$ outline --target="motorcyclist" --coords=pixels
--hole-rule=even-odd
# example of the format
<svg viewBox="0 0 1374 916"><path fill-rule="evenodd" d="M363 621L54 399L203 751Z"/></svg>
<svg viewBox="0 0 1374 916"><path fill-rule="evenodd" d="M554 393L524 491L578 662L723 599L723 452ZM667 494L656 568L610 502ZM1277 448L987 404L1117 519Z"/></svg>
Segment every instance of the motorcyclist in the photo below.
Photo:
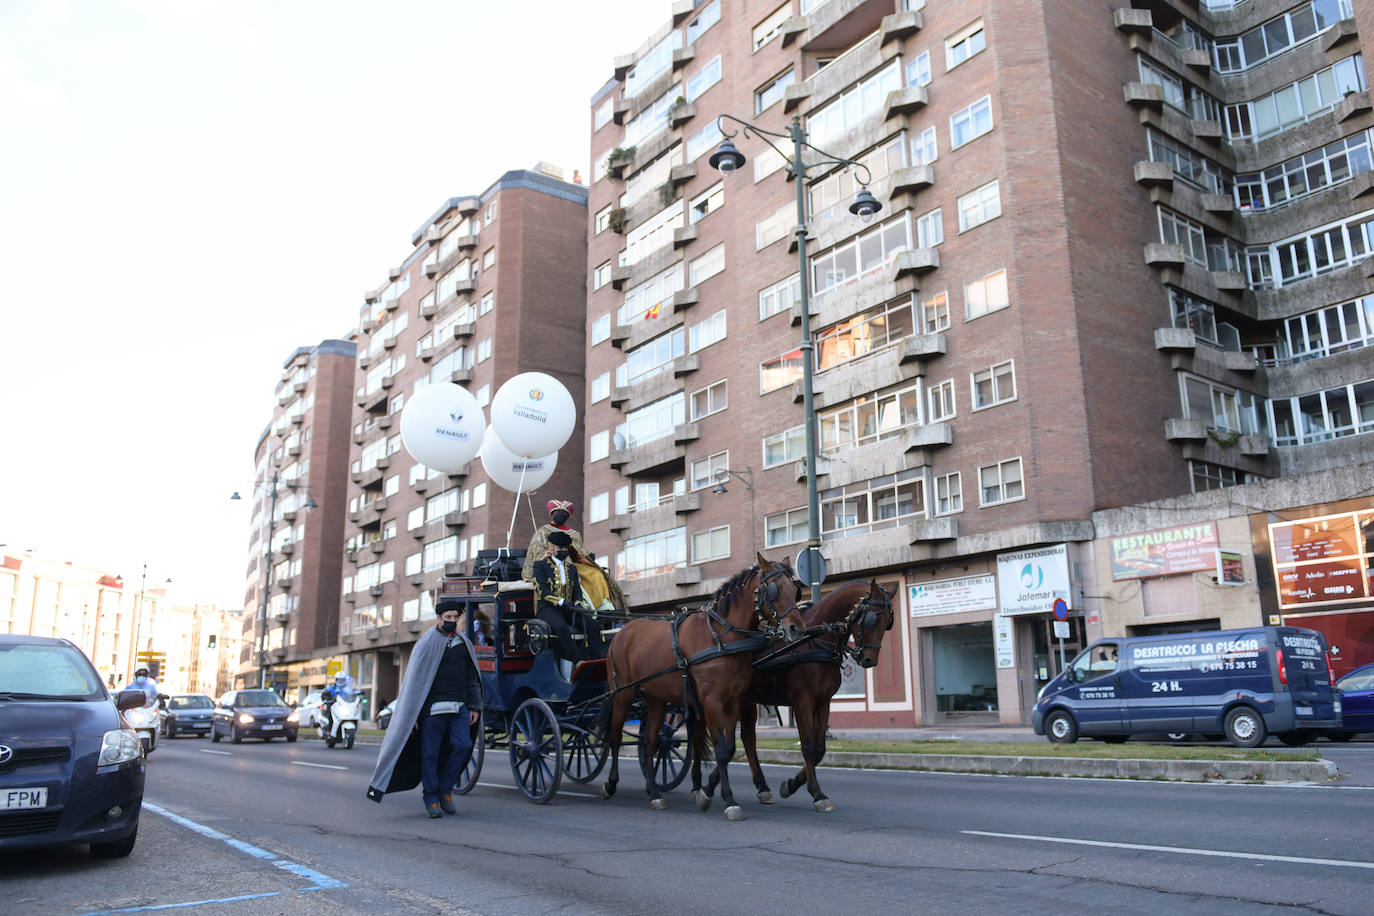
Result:
<svg viewBox="0 0 1374 916"><path fill-rule="evenodd" d="M325 734L332 730L332 706L336 699L351 701L358 692L357 684L352 676L341 672L335 676L334 681L331 685L327 685L321 693L322 708L321 715L324 721Z"/></svg>
<svg viewBox="0 0 1374 916"><path fill-rule="evenodd" d="M148 667L139 667L135 672L134 679L127 688L143 691L148 699L143 704L145 708L152 706L167 698L160 690L157 682L150 677L150 673Z"/></svg>

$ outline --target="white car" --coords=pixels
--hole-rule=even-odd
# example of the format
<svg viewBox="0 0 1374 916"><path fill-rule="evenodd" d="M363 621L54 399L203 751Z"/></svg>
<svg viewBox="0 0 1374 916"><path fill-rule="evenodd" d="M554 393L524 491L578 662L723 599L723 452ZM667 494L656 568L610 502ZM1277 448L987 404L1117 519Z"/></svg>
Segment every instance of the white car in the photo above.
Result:
<svg viewBox="0 0 1374 916"><path fill-rule="evenodd" d="M299 728L315 728L319 719L322 704L320 691L312 691L298 704L297 709L299 717Z"/></svg>

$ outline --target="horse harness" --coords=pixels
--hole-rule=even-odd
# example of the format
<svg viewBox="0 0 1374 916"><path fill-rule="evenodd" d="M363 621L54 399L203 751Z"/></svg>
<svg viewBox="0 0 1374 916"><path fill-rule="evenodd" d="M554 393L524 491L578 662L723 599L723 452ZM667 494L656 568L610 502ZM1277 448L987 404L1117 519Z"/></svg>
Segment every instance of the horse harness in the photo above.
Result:
<svg viewBox="0 0 1374 916"><path fill-rule="evenodd" d="M868 593L855 604L843 621L836 621L811 627L797 640L780 647L755 661L753 667L762 671L784 668L807 662L822 662L837 664L848 654L857 664L864 649L880 650L880 644L863 642L863 634L876 627L880 612L891 609L892 603L885 589L878 585L882 597L875 599ZM848 647L848 636L854 634L855 648ZM799 613L810 606L808 602L798 606ZM833 645L823 639L832 635L835 639ZM891 629L891 620L883 632Z"/></svg>

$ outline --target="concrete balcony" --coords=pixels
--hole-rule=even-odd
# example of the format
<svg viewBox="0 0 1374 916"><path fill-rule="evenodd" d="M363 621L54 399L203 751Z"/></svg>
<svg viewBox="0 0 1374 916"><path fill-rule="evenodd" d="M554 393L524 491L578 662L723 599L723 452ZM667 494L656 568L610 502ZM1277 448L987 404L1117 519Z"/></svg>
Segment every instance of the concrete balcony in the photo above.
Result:
<svg viewBox="0 0 1374 916"><path fill-rule="evenodd" d="M672 244L675 249L681 248L686 246L697 240L699 236L699 231L697 225L693 224L688 226L680 227L674 231Z"/></svg>
<svg viewBox="0 0 1374 916"><path fill-rule="evenodd" d="M370 394L365 395L360 406L363 408L364 412L372 413L383 412L389 400L389 393L384 387Z"/></svg>
<svg viewBox="0 0 1374 916"><path fill-rule="evenodd" d="M947 352L947 344L945 335L940 333L914 334L903 339L899 361L903 365L915 362L922 363L943 355ZM919 368L917 372L922 372L924 368Z"/></svg>
<svg viewBox="0 0 1374 916"><path fill-rule="evenodd" d="M914 35L923 28L923 18L921 12L914 10L906 10L882 17L880 28L880 43L885 46L891 42L899 42Z"/></svg>
<svg viewBox="0 0 1374 916"><path fill-rule="evenodd" d="M471 382L474 377L474 370L470 368L456 369L451 372L449 376L449 381L458 384L466 384Z"/></svg>
<svg viewBox="0 0 1374 916"><path fill-rule="evenodd" d="M1168 353L1193 353L1197 347L1196 334L1189 328L1162 327L1156 329L1154 333L1154 344L1156 349Z"/></svg>
<svg viewBox="0 0 1374 916"><path fill-rule="evenodd" d="M689 45L673 49L671 65L673 70L679 70L685 67L695 59L696 55L694 46Z"/></svg>
<svg viewBox="0 0 1374 916"><path fill-rule="evenodd" d="M469 251L475 248L478 243L478 236L474 234L465 234L458 237L456 243L459 251Z"/></svg>
<svg viewBox="0 0 1374 916"><path fill-rule="evenodd" d="M1190 122L1191 131L1197 140L1211 144L1218 144L1225 138L1224 127L1220 121L1195 119Z"/></svg>
<svg viewBox="0 0 1374 916"><path fill-rule="evenodd" d="M444 527L451 528L460 528L467 524L467 513L455 511L446 513L443 519Z"/></svg>
<svg viewBox="0 0 1374 916"><path fill-rule="evenodd" d="M1166 439L1176 442L1190 442L1205 441L1207 437L1207 428L1204 420L1197 418L1168 418L1165 422L1165 433Z"/></svg>
<svg viewBox="0 0 1374 916"><path fill-rule="evenodd" d="M619 290L623 290L625 283L630 280L633 275L633 266L620 266L618 265L611 268L611 284L614 289Z"/></svg>
<svg viewBox="0 0 1374 916"><path fill-rule="evenodd" d="M908 525L908 536L912 545L934 541L944 541L957 539L959 535L959 527L957 518L946 516L916 521Z"/></svg>
<svg viewBox="0 0 1374 916"><path fill-rule="evenodd" d="M1371 93L1367 90L1347 94L1335 107L1334 112L1335 118L1338 123L1343 123L1347 121L1370 113L1374 108L1371 104Z"/></svg>
<svg viewBox="0 0 1374 916"><path fill-rule="evenodd" d="M940 265L938 248L916 248L898 252L894 260L895 273L898 278L911 274L918 275L938 269Z"/></svg>
<svg viewBox="0 0 1374 916"><path fill-rule="evenodd" d="M670 183L675 187L685 184L693 179L697 176L697 164L694 162L676 165L670 167L669 179Z"/></svg>
<svg viewBox="0 0 1374 916"><path fill-rule="evenodd" d="M1120 8L1114 11L1113 16L1114 27L1127 34L1150 36L1153 30L1152 13L1147 9Z"/></svg>
<svg viewBox="0 0 1374 916"><path fill-rule="evenodd" d="M637 608L661 604L675 604L683 599L682 590L675 581L674 570L658 575L641 577L625 580L620 583L632 607Z"/></svg>
<svg viewBox="0 0 1374 916"><path fill-rule="evenodd" d="M661 310L658 316L653 318L642 318L629 325L617 325L612 327L611 339L612 345L620 349L631 350L683 324L684 315L676 311Z"/></svg>
<svg viewBox="0 0 1374 916"><path fill-rule="evenodd" d="M895 385L912 377L902 364L902 346L890 345L883 349L849 361L815 374L813 381L813 402L816 410L837 406L858 397ZM803 382L795 382L793 386L794 403L803 403Z"/></svg>
<svg viewBox="0 0 1374 916"><path fill-rule="evenodd" d="M695 441L700 438L701 432L699 423L692 422L681 424L675 427L673 435L673 439L675 443L683 443Z"/></svg>
<svg viewBox="0 0 1374 916"><path fill-rule="evenodd" d="M665 371L643 380L638 380L629 385L614 388L611 396L612 406L627 412L635 410L653 402L669 396L681 390L681 386L673 372Z"/></svg>
<svg viewBox="0 0 1374 916"><path fill-rule="evenodd" d="M695 117L697 110L695 103L684 103L672 106L669 112L669 125L674 128L679 128L691 121Z"/></svg>
<svg viewBox="0 0 1374 916"><path fill-rule="evenodd" d="M1163 87L1155 83L1129 82L1123 88L1123 96L1126 103L1138 109L1147 109L1158 111L1163 108L1164 98Z"/></svg>
<svg viewBox="0 0 1374 916"><path fill-rule="evenodd" d="M465 323L457 323L453 326L452 339L459 341L467 340L475 335L475 323L469 322Z"/></svg>
<svg viewBox="0 0 1374 916"><path fill-rule="evenodd" d="M1145 160L1136 162L1133 167L1134 179L1138 184L1147 187L1172 188L1174 181L1174 172L1171 163Z"/></svg>
<svg viewBox="0 0 1374 916"><path fill-rule="evenodd" d="M913 195L933 185L934 181L934 168L929 165L917 165L894 170L890 177L890 194L894 197L901 195Z"/></svg>
<svg viewBox="0 0 1374 916"><path fill-rule="evenodd" d="M928 95L925 86L910 85L889 93L885 105L885 120L889 121L897 117L913 114L928 105Z"/></svg>
<svg viewBox="0 0 1374 916"><path fill-rule="evenodd" d="M422 319L432 319L438 312L438 304L432 301L421 304L419 312Z"/></svg>
<svg viewBox="0 0 1374 916"><path fill-rule="evenodd" d="M664 437L642 446L615 450L610 453L609 459L611 466L619 469L622 475L631 477L656 475L683 468L686 454L686 447L674 441L673 437Z"/></svg>
<svg viewBox="0 0 1374 916"><path fill-rule="evenodd" d="M856 282L813 297L810 302L812 327L826 327L857 314L882 305L914 291L917 287L915 273L909 273L899 276L897 272L897 257L886 268L863 277ZM799 303L790 308L790 323L795 326L801 323L801 309Z"/></svg>
<svg viewBox="0 0 1374 916"><path fill-rule="evenodd" d="M383 481L385 472L381 467L374 467L364 471L360 472L355 482L363 489L368 490L381 487Z"/></svg>
<svg viewBox="0 0 1374 916"><path fill-rule="evenodd" d="M386 552L386 542L381 540L371 541L367 546L369 551L374 555L380 555Z"/></svg>
<svg viewBox="0 0 1374 916"><path fill-rule="evenodd" d="M466 196L459 199L456 204L456 208L461 216L467 217L472 215L479 211L481 207L481 201L479 197L473 196Z"/></svg>
<svg viewBox="0 0 1374 916"><path fill-rule="evenodd" d="M1182 247L1176 244L1154 243L1148 243L1144 249L1144 259L1146 264L1157 269L1182 269L1186 261Z"/></svg>

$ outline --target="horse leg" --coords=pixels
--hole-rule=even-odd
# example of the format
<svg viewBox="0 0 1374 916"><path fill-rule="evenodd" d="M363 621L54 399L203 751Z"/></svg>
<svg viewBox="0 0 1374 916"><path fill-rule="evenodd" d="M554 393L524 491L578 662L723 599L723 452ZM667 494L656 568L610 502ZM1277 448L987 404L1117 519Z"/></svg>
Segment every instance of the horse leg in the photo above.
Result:
<svg viewBox="0 0 1374 916"><path fill-rule="evenodd" d="M738 706L737 701L728 706L716 699L707 704L706 715L709 731L715 742L715 752L722 802L725 807L725 815L728 820L741 820L745 817L743 810L735 801L730 785L728 773L728 765L735 752L734 728L738 718Z"/></svg>
<svg viewBox="0 0 1374 916"><path fill-rule="evenodd" d="M719 780L719 771L715 770L710 775L704 787L701 782L701 769L705 754L706 739L704 718L700 716L694 718L691 733L691 739L693 750L692 772L694 785L691 797L701 811L709 810L715 789Z"/></svg>
<svg viewBox="0 0 1374 916"><path fill-rule="evenodd" d="M812 722L809 713L809 701L802 691L794 688L790 697L793 702L793 720L798 732L799 744L803 759L803 766L791 777L784 780L780 787L780 796L785 799L789 797L808 782L805 764L811 740Z"/></svg>
<svg viewBox="0 0 1374 916"><path fill-rule="evenodd" d="M759 707L751 701L746 700L741 702L740 713L740 738L743 745L760 804L774 804L774 798L761 767L757 753L756 742L756 719Z"/></svg>
<svg viewBox="0 0 1374 916"><path fill-rule="evenodd" d="M601 790L601 797L606 800L614 796L618 781L618 772L619 750L622 742L623 728L633 696L633 690L621 690L614 695L609 722L605 735L608 743L610 760L610 772Z"/></svg>
<svg viewBox="0 0 1374 916"><path fill-rule="evenodd" d="M813 807L818 811L826 812L833 811L835 806L819 787L816 769L825 755L826 747L826 735L828 728L829 702L822 699L816 699L810 712L813 724L810 750L804 748L803 755L806 772L806 781L807 787L813 798Z"/></svg>
<svg viewBox="0 0 1374 916"><path fill-rule="evenodd" d="M640 741L644 748L646 791L650 798L650 806L652 810L664 810L669 806L662 797L655 779L655 759L659 736L665 717L665 705L663 701L645 697L645 716L641 724Z"/></svg>

